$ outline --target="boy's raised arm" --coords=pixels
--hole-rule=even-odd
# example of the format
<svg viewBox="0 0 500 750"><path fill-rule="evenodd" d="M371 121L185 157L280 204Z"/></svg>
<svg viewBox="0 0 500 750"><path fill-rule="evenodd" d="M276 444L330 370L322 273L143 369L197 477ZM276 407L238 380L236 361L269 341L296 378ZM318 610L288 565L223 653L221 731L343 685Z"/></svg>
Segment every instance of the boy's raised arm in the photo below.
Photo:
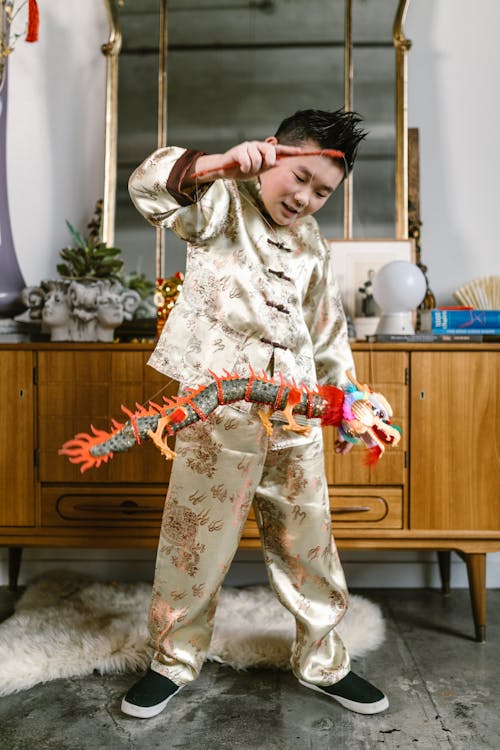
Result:
<svg viewBox="0 0 500 750"><path fill-rule="evenodd" d="M207 154L199 157L193 167L193 172L185 177L182 188L187 188L197 184L209 182L222 177L227 179L244 180L250 179L275 166L278 155L298 155L302 152L301 148L293 146L285 146L274 142L274 138L264 141L247 141L237 145L222 154Z"/></svg>

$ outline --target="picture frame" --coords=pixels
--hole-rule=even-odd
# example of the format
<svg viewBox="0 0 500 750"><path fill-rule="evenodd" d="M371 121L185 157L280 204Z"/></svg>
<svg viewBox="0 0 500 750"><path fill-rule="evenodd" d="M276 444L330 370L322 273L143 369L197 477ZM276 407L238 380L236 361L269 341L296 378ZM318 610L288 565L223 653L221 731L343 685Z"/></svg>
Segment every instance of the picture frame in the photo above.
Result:
<svg viewBox="0 0 500 750"><path fill-rule="evenodd" d="M331 260L336 278L339 286L346 315L353 321L357 331L362 328L362 334L357 337L362 338L375 327L378 322L378 311L373 300L369 298L370 284L378 270L391 261L400 260L415 262L415 250L414 239L356 239L352 240L334 239L327 240L331 253Z"/></svg>

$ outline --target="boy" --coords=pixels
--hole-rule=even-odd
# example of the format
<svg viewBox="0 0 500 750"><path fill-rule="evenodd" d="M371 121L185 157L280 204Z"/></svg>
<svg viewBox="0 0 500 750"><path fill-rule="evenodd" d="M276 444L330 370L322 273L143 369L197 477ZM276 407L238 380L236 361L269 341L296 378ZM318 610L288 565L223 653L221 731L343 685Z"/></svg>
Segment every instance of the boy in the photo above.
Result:
<svg viewBox="0 0 500 750"><path fill-rule="evenodd" d="M327 248L312 215L324 205L352 168L359 143L365 135L354 112L303 110L283 121L276 134L263 141L241 143L223 154L205 154L173 147L153 153L130 177L130 193L136 208L155 226L166 226L189 243L186 273L181 295L170 315L149 364L186 387L211 382L209 371L248 374L249 367L312 387L317 383L342 384L353 365L344 315ZM218 592L234 555L252 500L260 530L270 582L278 598L295 615L297 630L291 658L292 670L302 684L332 698L353 711L370 714L388 708L386 695L351 671L348 654L334 628L347 609L346 584L331 533L329 499L324 470L322 434L317 419L309 433L292 435L276 424L270 437L263 428L256 406L246 403L223 406L208 419L179 433L161 530L149 622L151 641L155 650L150 670L123 698L122 711L143 718L157 715L183 686L198 676L209 644ZM336 452L346 453L351 444L337 441ZM320 152L332 148L345 154L335 158Z"/></svg>

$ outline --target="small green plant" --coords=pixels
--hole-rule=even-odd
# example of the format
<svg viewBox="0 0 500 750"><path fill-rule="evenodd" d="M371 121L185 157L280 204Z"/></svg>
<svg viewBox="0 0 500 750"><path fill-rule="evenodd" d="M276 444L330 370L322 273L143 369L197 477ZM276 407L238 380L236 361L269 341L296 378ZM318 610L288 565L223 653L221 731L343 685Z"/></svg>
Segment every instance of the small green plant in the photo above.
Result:
<svg viewBox="0 0 500 750"><path fill-rule="evenodd" d="M109 247L98 238L90 234L86 239L66 220L68 228L75 243L75 247L66 247L60 251L60 255L64 262L57 265L57 270L60 275L66 278L110 278L118 280L118 274L123 265L123 261L118 257L121 253L120 249L113 247Z"/></svg>
<svg viewBox="0 0 500 750"><path fill-rule="evenodd" d="M124 263L119 257L122 251L117 248L107 246L100 238L100 229L102 214L102 201L98 201L92 218L88 225L89 233L85 239L66 219L66 223L74 243L75 247L66 247L60 251L60 256L64 262L57 265L57 272L65 278L106 278L116 280L120 280L118 275Z"/></svg>
<svg viewBox="0 0 500 750"><path fill-rule="evenodd" d="M123 286L131 289L137 292L140 296L142 300L146 300L155 289L155 285L152 281L148 280L144 272L134 271L120 275L120 280Z"/></svg>

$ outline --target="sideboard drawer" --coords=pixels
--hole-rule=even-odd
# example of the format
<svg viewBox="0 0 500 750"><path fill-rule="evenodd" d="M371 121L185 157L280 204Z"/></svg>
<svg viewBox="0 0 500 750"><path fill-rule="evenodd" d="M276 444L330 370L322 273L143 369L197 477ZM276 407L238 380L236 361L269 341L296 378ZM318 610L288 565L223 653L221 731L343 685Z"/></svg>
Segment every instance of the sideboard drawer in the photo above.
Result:
<svg viewBox="0 0 500 750"><path fill-rule="evenodd" d="M338 527L367 528L373 527L398 529L403 527L403 494L401 488L389 487L365 487L333 488L329 487L330 505L334 529Z"/></svg>
<svg viewBox="0 0 500 750"><path fill-rule="evenodd" d="M364 487L334 488L330 487L329 491L333 528L378 528L399 529L403 527L403 493L401 487L382 487L370 488ZM244 529L243 539L259 539L259 532L252 504Z"/></svg>
<svg viewBox="0 0 500 750"><path fill-rule="evenodd" d="M41 493L41 521L43 527L80 527L84 526L101 527L129 526L140 527L160 527L166 489L150 487L101 487L89 486L81 486L43 486Z"/></svg>

